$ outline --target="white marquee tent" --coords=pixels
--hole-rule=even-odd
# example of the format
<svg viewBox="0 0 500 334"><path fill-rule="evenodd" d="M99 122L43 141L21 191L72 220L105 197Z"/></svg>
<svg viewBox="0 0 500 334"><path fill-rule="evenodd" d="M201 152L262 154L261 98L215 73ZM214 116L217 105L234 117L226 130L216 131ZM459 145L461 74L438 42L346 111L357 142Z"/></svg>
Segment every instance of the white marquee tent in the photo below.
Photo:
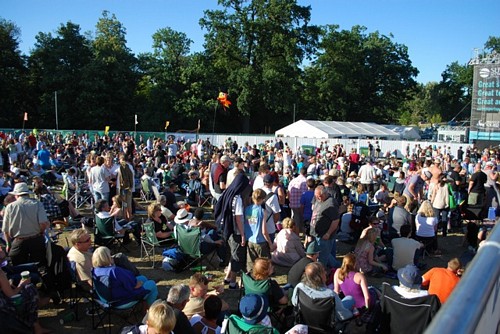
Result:
<svg viewBox="0 0 500 334"><path fill-rule="evenodd" d="M392 125L382 125L385 127L399 134L400 135L400 139L411 140L419 140L422 138L421 137L417 128L415 127L410 126Z"/></svg>
<svg viewBox="0 0 500 334"><path fill-rule="evenodd" d="M400 139L400 135L397 133L378 124L365 122L347 122L325 121L300 120L274 132L277 137L287 137L320 138L324 139L331 138L367 138L390 139Z"/></svg>

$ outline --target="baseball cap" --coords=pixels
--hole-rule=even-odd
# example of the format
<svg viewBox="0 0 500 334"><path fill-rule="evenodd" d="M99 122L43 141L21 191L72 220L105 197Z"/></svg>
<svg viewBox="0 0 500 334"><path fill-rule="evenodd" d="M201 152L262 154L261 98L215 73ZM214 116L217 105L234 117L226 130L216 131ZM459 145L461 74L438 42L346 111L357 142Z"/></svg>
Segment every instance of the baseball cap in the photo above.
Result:
<svg viewBox="0 0 500 334"><path fill-rule="evenodd" d="M269 183L269 184L274 182L274 178L273 175L269 174L266 174L263 179L264 184L265 183Z"/></svg>
<svg viewBox="0 0 500 334"><path fill-rule="evenodd" d="M307 255L312 255L316 254L320 252L320 250L319 246L316 241L312 241L307 247L306 252Z"/></svg>

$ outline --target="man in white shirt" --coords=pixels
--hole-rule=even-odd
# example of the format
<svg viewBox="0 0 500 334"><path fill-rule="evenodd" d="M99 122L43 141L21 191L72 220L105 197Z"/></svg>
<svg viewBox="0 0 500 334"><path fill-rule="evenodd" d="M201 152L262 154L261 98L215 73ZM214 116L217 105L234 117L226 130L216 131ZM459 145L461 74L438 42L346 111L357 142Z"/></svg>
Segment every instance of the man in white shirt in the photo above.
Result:
<svg viewBox="0 0 500 334"><path fill-rule="evenodd" d="M423 244L411 238L410 239L411 229L412 231L411 225L406 224L401 226L400 230L401 238L396 238L391 241L392 246L393 250L393 261L392 266L394 270L398 270L404 267L409 264L417 264L417 261L420 254L419 250L425 246Z"/></svg>
<svg viewBox="0 0 500 334"><path fill-rule="evenodd" d="M372 163L368 160L364 165L359 168L358 175L360 183L362 184L365 191L370 191L373 195L374 187L374 181L376 178L376 173L375 169L372 165Z"/></svg>
<svg viewBox="0 0 500 334"><path fill-rule="evenodd" d="M271 241L274 241L276 230L276 224L279 220L281 211L279 203L278 197L275 193L274 195L268 198L265 202L265 209L269 217L266 221L266 225ZM264 185L261 189L265 191L267 195L274 191L272 188L274 180L273 176L269 174L264 176L263 181Z"/></svg>

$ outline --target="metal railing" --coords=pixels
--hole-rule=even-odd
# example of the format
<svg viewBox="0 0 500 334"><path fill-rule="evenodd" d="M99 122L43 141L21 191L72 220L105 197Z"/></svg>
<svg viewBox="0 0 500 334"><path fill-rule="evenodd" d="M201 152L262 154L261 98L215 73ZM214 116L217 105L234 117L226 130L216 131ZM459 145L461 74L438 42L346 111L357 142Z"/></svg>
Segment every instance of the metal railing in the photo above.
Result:
<svg viewBox="0 0 500 334"><path fill-rule="evenodd" d="M441 334L498 333L500 321L500 228L496 225L468 267L462 279L424 333L428 334L437 333Z"/></svg>

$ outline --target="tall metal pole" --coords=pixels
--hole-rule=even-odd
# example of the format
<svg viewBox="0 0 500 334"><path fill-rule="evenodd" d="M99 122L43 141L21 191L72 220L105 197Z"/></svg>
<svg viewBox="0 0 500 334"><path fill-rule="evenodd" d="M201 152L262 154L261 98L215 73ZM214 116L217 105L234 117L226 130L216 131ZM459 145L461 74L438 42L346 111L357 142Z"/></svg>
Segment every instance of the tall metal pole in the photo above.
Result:
<svg viewBox="0 0 500 334"><path fill-rule="evenodd" d="M293 107L293 123L295 123L296 111L296 105L294 102Z"/></svg>
<svg viewBox="0 0 500 334"><path fill-rule="evenodd" d="M215 127L216 117L216 113L218 105L219 102L217 100L215 105L214 112L213 127L212 135L213 134L215 133Z"/></svg>
<svg viewBox="0 0 500 334"><path fill-rule="evenodd" d="M56 126L56 130L58 130L58 104L57 95L57 91L55 91L55 114Z"/></svg>

